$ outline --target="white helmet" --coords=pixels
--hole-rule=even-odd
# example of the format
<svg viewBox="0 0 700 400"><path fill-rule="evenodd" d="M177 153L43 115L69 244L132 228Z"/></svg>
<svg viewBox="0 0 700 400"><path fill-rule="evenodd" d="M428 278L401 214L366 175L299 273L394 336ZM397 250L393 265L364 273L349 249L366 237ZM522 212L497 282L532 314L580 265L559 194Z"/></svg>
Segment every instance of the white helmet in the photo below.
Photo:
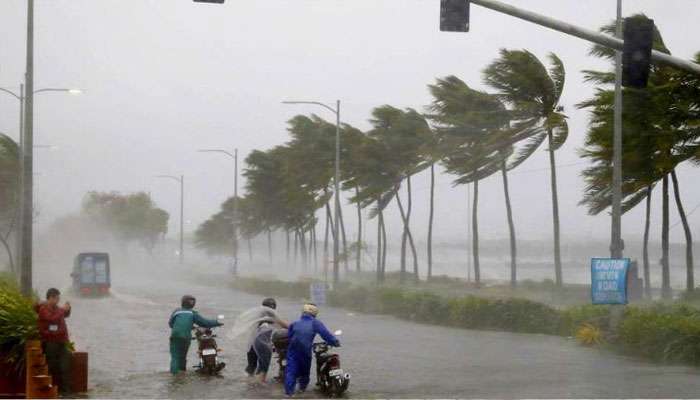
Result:
<svg viewBox="0 0 700 400"><path fill-rule="evenodd" d="M318 316L319 311L318 307L315 304L311 303L305 303L303 307L303 313L308 314L314 317Z"/></svg>

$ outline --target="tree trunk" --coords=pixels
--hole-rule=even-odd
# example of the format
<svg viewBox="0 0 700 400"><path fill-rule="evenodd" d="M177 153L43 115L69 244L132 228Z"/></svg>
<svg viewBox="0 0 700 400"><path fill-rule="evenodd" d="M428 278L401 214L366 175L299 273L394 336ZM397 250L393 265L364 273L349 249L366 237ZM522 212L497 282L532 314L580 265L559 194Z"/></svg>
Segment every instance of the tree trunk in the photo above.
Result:
<svg viewBox="0 0 700 400"><path fill-rule="evenodd" d="M475 284L477 288L480 287L480 274L479 251L479 244L478 221L478 185L479 181L475 179L474 183L474 197L472 205L472 248L474 268L474 274Z"/></svg>
<svg viewBox="0 0 700 400"><path fill-rule="evenodd" d="M432 277L432 269L433 265L432 254L432 235L433 231L434 209L434 198L435 178L434 163L432 163L430 167L430 192L429 215L428 233L427 240L427 253L428 263L427 278L428 282Z"/></svg>
<svg viewBox="0 0 700 400"><path fill-rule="evenodd" d="M360 202L358 200L357 205L358 228L356 250L356 271L359 272L361 271L362 243L362 215ZM359 196L359 189L356 185L355 189L356 197Z"/></svg>
<svg viewBox="0 0 700 400"><path fill-rule="evenodd" d="M671 176L673 184L675 201L684 230L686 243L686 290L689 292L693 292L695 287L694 282L694 271L693 248L692 234L687 220L687 216L684 210L681 199L679 185L675 169L671 171Z"/></svg>
<svg viewBox="0 0 700 400"><path fill-rule="evenodd" d="M340 227L343 249L344 268L346 273L349 271L348 254L346 235L342 210L342 207L339 207L338 213L338 217L339 221L335 221L340 223Z"/></svg>
<svg viewBox="0 0 700 400"><path fill-rule="evenodd" d="M273 263L272 248L272 244L271 229L268 228L267 232L268 244L268 253L270 264L271 266Z"/></svg>
<svg viewBox="0 0 700 400"><path fill-rule="evenodd" d="M407 231L409 242L411 249L413 260L413 264L414 280L417 284L419 281L419 275L417 255L416 249L410 229L410 220L412 212L412 194L411 175L409 175L407 179L408 202L407 209L407 216L406 221Z"/></svg>
<svg viewBox="0 0 700 400"><path fill-rule="evenodd" d="M286 234L286 263L289 264L290 260L290 235L289 230L285 230Z"/></svg>
<svg viewBox="0 0 700 400"><path fill-rule="evenodd" d="M376 266L377 282L381 283L383 281L382 276L381 262L382 256L382 240L381 231L382 233L381 226L381 212L380 210L377 216L377 242L376 247L377 245L376 256ZM377 198L377 207L380 208L380 202Z"/></svg>
<svg viewBox="0 0 700 400"><path fill-rule="evenodd" d="M298 232L295 228L294 232L293 243L293 262L295 267L295 269L298 264Z"/></svg>
<svg viewBox="0 0 700 400"><path fill-rule="evenodd" d="M316 276L318 273L318 263L317 242L316 227L318 224L318 220L314 225L312 229L313 250L314 264L314 272Z"/></svg>
<svg viewBox="0 0 700 400"><path fill-rule="evenodd" d="M643 246L643 267L644 283L645 295L647 299L651 299L652 294L651 293L650 270L648 248L649 240L650 221L651 211L651 206L652 186L647 186L647 192L646 207L645 222Z"/></svg>
<svg viewBox="0 0 700 400"><path fill-rule="evenodd" d="M249 255L249 259L252 264L253 258L252 247L251 238L249 237L247 237L247 246Z"/></svg>
<svg viewBox="0 0 700 400"><path fill-rule="evenodd" d="M4 247L8 257L9 264L10 270L12 273L16 273L15 268L12 252L7 239L1 235L0 236L0 242L3 246Z"/></svg>
<svg viewBox="0 0 700 400"><path fill-rule="evenodd" d="M510 283L512 288L515 288L517 284L517 249L515 228L514 225L510 198L506 164L504 159L502 163L502 177L504 189L504 193L509 231L510 243L510 254L511 258L510 269Z"/></svg>
<svg viewBox="0 0 700 400"><path fill-rule="evenodd" d="M402 284L405 280L405 257L406 244L407 240L410 243L413 254L414 260L414 274L415 272L414 280L418 281L417 266L417 255L415 251L415 247L410 230L408 218L408 213L404 209L397 190L395 193L395 197L397 201L399 208L401 217L404 224L404 229L402 241L402 246L401 269L400 280Z"/></svg>
<svg viewBox="0 0 700 400"><path fill-rule="evenodd" d="M383 213L383 209L380 213L381 220L382 236L382 266L381 264L382 272L382 283L385 279L386 270L387 248L387 239L386 228Z"/></svg>
<svg viewBox="0 0 700 400"><path fill-rule="evenodd" d="M330 219L330 211L327 203L326 205L326 218L324 238L323 261L323 265L324 281L327 282L328 278L328 273L329 251L329 241Z"/></svg>
<svg viewBox="0 0 700 400"><path fill-rule="evenodd" d="M400 264L400 282L402 285L405 281L406 269L406 253L407 235L407 231L406 218L403 207L401 202L399 193L398 188L395 193L396 200L398 204L403 224L402 237L401 243Z"/></svg>
<svg viewBox="0 0 700 400"><path fill-rule="evenodd" d="M549 157L550 163L550 170L552 201L553 225L554 247L555 280L557 286L560 287L563 285L562 269L560 249L560 230L559 211L557 187L556 169L555 160L555 152L553 148L553 134L551 128L548 132Z"/></svg>
<svg viewBox="0 0 700 400"><path fill-rule="evenodd" d="M669 299L672 297L672 293L670 285L669 251L669 198L668 175L664 175L662 182L662 256L661 260L662 270L662 298Z"/></svg>

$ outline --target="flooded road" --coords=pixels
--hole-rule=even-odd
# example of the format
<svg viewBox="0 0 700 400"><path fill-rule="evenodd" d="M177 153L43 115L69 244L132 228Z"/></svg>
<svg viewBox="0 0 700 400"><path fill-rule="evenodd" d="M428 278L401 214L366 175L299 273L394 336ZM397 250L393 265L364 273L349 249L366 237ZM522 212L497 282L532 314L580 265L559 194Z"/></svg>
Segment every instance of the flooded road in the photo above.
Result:
<svg viewBox="0 0 700 400"><path fill-rule="evenodd" d="M531 398L590 397L623 398L696 397L700 391L699 369L679 366L661 366L579 346L572 340L558 337L463 330L416 324L385 316L363 315L323 306L320 317L331 330L343 329L342 347L339 351L345 369L353 374L347 397L438 397ZM230 324L240 312L259 304L261 297L233 291L225 285L229 279L224 272L190 275L174 267L152 265L139 271L140 279L120 284L120 272L114 272L114 295L104 299L72 298L73 316L68 320L71 337L77 348L90 353L90 397L107 398L234 398L239 397L258 398L283 397L281 386L274 384L259 386L252 384L244 374L245 344L226 338L231 326L225 326L219 330L219 343L228 366L218 378L199 377L193 371L180 378L172 378L168 372L168 316L178 306L181 295L189 293L198 297L197 307L204 316L224 315ZM290 319L298 317L302 300L278 299L280 314ZM193 364L196 356L191 348L188 366ZM319 396L312 392L301 397Z"/></svg>

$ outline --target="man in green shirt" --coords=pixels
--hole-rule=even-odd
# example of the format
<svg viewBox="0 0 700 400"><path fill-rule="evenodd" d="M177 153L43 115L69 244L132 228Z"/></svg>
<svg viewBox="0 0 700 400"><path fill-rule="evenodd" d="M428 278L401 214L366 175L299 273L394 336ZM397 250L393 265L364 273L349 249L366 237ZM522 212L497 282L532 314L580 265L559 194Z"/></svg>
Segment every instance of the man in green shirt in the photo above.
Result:
<svg viewBox="0 0 700 400"><path fill-rule="evenodd" d="M173 375L186 370L186 363L187 355L192 338L191 332L194 325L207 328L217 327L223 324L216 320L206 319L193 309L197 300L192 296L186 295L182 297L181 308L176 309L171 315L169 321L169 325L171 329L170 342L170 352L171 358L170 371Z"/></svg>

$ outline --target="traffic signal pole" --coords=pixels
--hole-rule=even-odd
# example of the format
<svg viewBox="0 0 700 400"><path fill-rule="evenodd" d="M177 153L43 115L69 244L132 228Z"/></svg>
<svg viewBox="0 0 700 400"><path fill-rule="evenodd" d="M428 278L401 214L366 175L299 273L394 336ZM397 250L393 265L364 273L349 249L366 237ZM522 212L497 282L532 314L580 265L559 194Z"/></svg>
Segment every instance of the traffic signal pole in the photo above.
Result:
<svg viewBox="0 0 700 400"><path fill-rule="evenodd" d="M622 95L622 51L617 50L615 56L615 83L614 118L613 149L613 185L611 211L611 239L610 250L611 258L620 259L623 255L624 245L622 241L622 227L621 223L622 211L622 117L623 108ZM617 0L616 27L616 34L617 38L623 38L622 15L622 0Z"/></svg>
<svg viewBox="0 0 700 400"><path fill-rule="evenodd" d="M471 3L539 25L607 47L616 50L623 51L623 39L606 35L593 30L576 26L572 24L557 20L553 18L512 6L496 0L470 0ZM672 66L695 74L700 75L700 65L695 63L654 50L652 50L652 60L655 62Z"/></svg>

